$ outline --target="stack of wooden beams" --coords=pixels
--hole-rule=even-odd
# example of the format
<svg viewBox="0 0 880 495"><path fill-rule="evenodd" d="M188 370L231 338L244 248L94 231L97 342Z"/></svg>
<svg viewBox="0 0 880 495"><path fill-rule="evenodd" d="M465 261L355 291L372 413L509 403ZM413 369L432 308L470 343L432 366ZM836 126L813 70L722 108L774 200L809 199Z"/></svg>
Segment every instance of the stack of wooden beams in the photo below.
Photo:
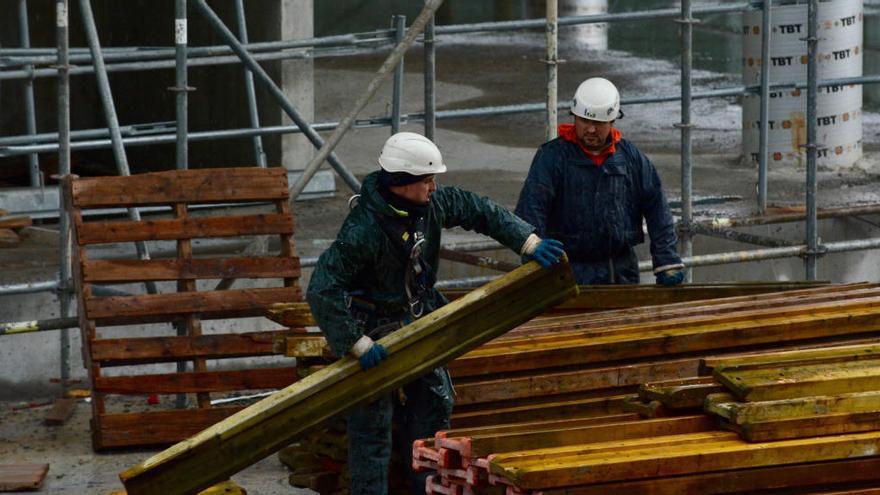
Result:
<svg viewBox="0 0 880 495"><path fill-rule="evenodd" d="M493 387L478 382L469 385L467 379L456 376L457 400L453 421L456 427L479 428L501 422L525 423L525 426L562 423L573 418L587 418L622 411L626 394L634 391L636 385L660 372L655 367L647 366L609 397L603 396L608 390L562 395L552 390L553 384L543 393L521 387L528 377L512 383L521 388L515 395L504 389L492 391L493 395L482 400L480 388L486 391ZM673 289L660 286L581 286L577 295L552 308L537 318L488 345L508 339L517 339L536 333L561 330L566 324L573 328L591 321L584 313L610 309L643 307L647 304L662 305L681 311L693 311L708 304L707 299L720 298L752 304L759 299L758 294L808 289L826 284L796 282L792 283L744 283L691 285ZM308 440L286 448L280 458L296 474L289 479L293 486L312 489L326 494L337 493L326 481L334 473L345 473L346 458L336 450L327 450L316 446L345 444L344 431L329 429L311 435ZM278 350L298 359L300 378L324 367L313 360L322 356L331 358L322 337L314 335L285 336L278 344ZM281 324L308 318L302 306L297 304L275 304L267 310L266 316ZM665 365L669 369L664 376L685 376L696 372L698 359L689 359ZM593 372L601 390L610 380L617 383L619 371L600 368ZM605 312L597 322L636 314L631 311ZM616 414L607 421L637 418L635 414ZM464 291L444 292L449 299L454 300L465 295ZM436 459L436 452L422 448L421 453ZM649 318L657 308L647 308L642 310ZM427 458L423 467L436 466ZM576 314L568 319L553 317ZM504 405L499 409L492 409L494 404ZM493 381L498 378L490 375L486 379ZM502 376L499 383L504 383L506 376Z"/></svg>
<svg viewBox="0 0 880 495"><path fill-rule="evenodd" d="M880 334L880 288L859 284L760 296L688 303L634 310L538 319L450 363L458 394L452 429L414 445L414 468L435 471L428 488L430 493L577 493L615 493L617 489L638 493L705 493L709 486L723 494L764 486L756 481L769 476L767 483L782 486L812 486L822 484L823 476L798 475L792 467L780 468L780 464L829 462L836 467L816 469L834 483L849 479L827 472L874 460L850 461L855 452L868 452L880 433L851 433L837 443L826 438L813 449L794 439L790 445L747 444L734 432L718 431L700 409L704 398L725 388L716 378L699 377L701 356L707 356L702 373L714 371L713 363L737 363L732 357L745 355L754 364L778 359L780 349L822 355L827 346L856 345L863 352ZM871 384L866 358L847 364L849 388L857 376ZM664 479L659 489L651 483L630 481L654 472L688 478L674 482ZM744 482L737 484L705 473L733 469L742 470ZM826 420L826 432L866 431L852 426L829 429L847 420ZM639 400L632 400L641 383L658 380L674 381L642 388ZM870 399L853 396L850 401L870 410ZM839 355L816 367L815 374L826 372ZM854 475L853 482L878 479L880 474L868 475ZM846 418L852 423L874 422L864 415ZM732 397L716 396L720 408L728 407ZM640 420L631 410L653 418ZM772 373L761 368L765 378L772 380ZM816 451L811 454L793 454L800 450ZM710 445L718 451L699 450Z"/></svg>

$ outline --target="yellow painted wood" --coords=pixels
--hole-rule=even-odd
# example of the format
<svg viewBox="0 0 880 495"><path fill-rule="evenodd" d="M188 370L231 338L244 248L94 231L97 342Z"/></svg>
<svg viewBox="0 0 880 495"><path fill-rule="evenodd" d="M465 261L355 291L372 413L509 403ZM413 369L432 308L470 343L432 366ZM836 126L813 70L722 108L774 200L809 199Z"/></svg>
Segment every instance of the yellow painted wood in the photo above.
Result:
<svg viewBox="0 0 880 495"><path fill-rule="evenodd" d="M602 451L588 450L580 455L573 454L559 459L537 458L518 460L496 456L490 463L491 472L508 479L521 489L536 489L595 483L692 474L728 470L876 456L880 449L880 432L863 433L761 443L752 443L721 437L714 441L684 442L678 445L666 444L651 447L650 442L629 448Z"/></svg>
<svg viewBox="0 0 880 495"><path fill-rule="evenodd" d="M738 425L722 422L723 427L739 433L742 439L751 442L764 442L780 440L813 437L880 430L880 411L871 411L858 413L840 413L818 414L813 416L789 418L760 422L748 422Z"/></svg>
<svg viewBox="0 0 880 495"><path fill-rule="evenodd" d="M880 359L880 344L873 343L856 345L832 346L813 349L805 349L773 352L756 355L716 359L711 365L704 360L701 364L705 368L730 371L741 371L765 368L776 368L780 366L788 366L868 360Z"/></svg>
<svg viewBox="0 0 880 495"><path fill-rule="evenodd" d="M739 402L732 394L713 394L708 396L704 405L706 412L717 415L734 424L738 425L793 418L811 417L818 414L861 413L875 411L880 411L880 391L867 392L829 396L815 396L771 401Z"/></svg>
<svg viewBox="0 0 880 495"><path fill-rule="evenodd" d="M722 392L726 390L711 377L694 377L690 378L645 383L640 386L638 394L643 402L657 401L667 408L674 409L696 408L701 407L706 396L713 393Z"/></svg>
<svg viewBox="0 0 880 495"><path fill-rule="evenodd" d="M578 292L568 261L544 270L535 262L531 262L397 331L380 340L389 352L389 358L376 367L364 372L355 358L348 356L170 448L121 473L120 478L131 495L161 493L166 494L189 493L223 479L279 450L305 432L359 404L367 402L450 360L522 323Z"/></svg>
<svg viewBox="0 0 880 495"><path fill-rule="evenodd" d="M750 402L827 395L835 395L880 390L880 360L867 360L846 362L750 369L742 370L716 370L713 374L716 379L725 386L739 399Z"/></svg>

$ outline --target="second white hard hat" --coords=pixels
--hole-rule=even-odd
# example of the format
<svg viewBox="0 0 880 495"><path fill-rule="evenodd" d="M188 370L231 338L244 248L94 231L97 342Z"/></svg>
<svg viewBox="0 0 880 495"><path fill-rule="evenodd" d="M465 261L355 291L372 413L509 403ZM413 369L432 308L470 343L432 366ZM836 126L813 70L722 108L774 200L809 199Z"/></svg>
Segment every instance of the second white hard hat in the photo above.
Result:
<svg viewBox="0 0 880 495"><path fill-rule="evenodd" d="M433 142L424 136L410 132L400 132L391 136L385 143L378 157L379 164L386 172L404 172L413 175L424 175L444 173L446 168L439 150Z"/></svg>
<svg viewBox="0 0 880 495"><path fill-rule="evenodd" d="M604 122L609 122L623 116L620 110L620 95L615 85L608 80L600 77L586 79L580 84L575 93L571 106L572 114L586 119Z"/></svg>

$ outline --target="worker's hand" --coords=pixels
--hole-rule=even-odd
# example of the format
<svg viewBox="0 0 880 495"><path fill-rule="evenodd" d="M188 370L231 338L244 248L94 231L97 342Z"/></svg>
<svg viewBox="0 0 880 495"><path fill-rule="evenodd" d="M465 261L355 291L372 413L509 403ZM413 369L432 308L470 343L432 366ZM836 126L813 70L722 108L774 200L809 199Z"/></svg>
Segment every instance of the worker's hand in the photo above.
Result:
<svg viewBox="0 0 880 495"><path fill-rule="evenodd" d="M377 366L382 361L388 358L388 352L384 346L375 342L369 337L365 335L360 338L354 345L351 351L358 359L363 371Z"/></svg>
<svg viewBox="0 0 880 495"><path fill-rule="evenodd" d="M668 270L662 271L656 274L656 282L661 285L668 286L673 286L681 284L683 282L685 274L683 269L674 268Z"/></svg>
<svg viewBox="0 0 880 495"><path fill-rule="evenodd" d="M550 238L541 240L533 252L529 257L537 261L543 268L548 268L560 261L565 254L562 242Z"/></svg>

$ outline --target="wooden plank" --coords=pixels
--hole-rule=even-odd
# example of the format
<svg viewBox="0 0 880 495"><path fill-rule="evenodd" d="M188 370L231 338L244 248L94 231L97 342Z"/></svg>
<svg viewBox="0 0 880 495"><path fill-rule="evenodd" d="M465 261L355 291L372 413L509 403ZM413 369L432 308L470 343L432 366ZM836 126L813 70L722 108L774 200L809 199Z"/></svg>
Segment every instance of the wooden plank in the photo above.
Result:
<svg viewBox="0 0 880 495"><path fill-rule="evenodd" d="M96 450L133 446L166 445L183 440L241 410L241 407L231 406L205 409L183 409L132 413L102 414L97 422L98 428L94 433Z"/></svg>
<svg viewBox="0 0 880 495"><path fill-rule="evenodd" d="M498 401L543 395L550 395L629 386L636 386L651 379L671 379L696 375L699 362L696 358L679 360L659 361L554 373L538 371L522 377L509 377L478 381L456 382L456 404L460 405ZM454 373L452 378L459 378Z"/></svg>
<svg viewBox="0 0 880 495"><path fill-rule="evenodd" d="M265 316L270 319L282 325L290 327L294 327L315 326L316 324L308 304L303 302L287 302L273 304L268 307Z"/></svg>
<svg viewBox="0 0 880 495"><path fill-rule="evenodd" d="M283 388L297 381L298 377L295 366L283 368L265 368L219 371L211 371L106 377L108 376L95 377L95 391L110 394L164 394L210 392L262 389L276 389Z"/></svg>
<svg viewBox="0 0 880 495"><path fill-rule="evenodd" d="M752 493L759 491L773 493L791 493L790 490L831 485L842 483L852 483L880 481L880 456L871 458L793 465L788 465L724 471L702 474L633 480L543 490L537 493L541 495L596 495L619 494L636 495L733 494ZM771 490L786 490L783 492L771 492Z"/></svg>
<svg viewBox="0 0 880 495"><path fill-rule="evenodd" d="M739 399L750 402L827 395L836 395L880 390L880 359L873 360L827 363L808 365L804 364L792 366L786 364L777 368L764 368L740 370L717 369L712 375Z"/></svg>
<svg viewBox="0 0 880 495"><path fill-rule="evenodd" d="M867 392L829 396L816 396L782 400L753 402L738 402L732 394L712 394L707 397L705 403L705 412L719 416L729 422L738 425L778 420L789 418L810 417L817 414L861 413L876 411L880 411L880 391Z"/></svg>
<svg viewBox="0 0 880 495"><path fill-rule="evenodd" d="M719 384L711 377L692 377L682 379L651 382L640 385L638 394L641 400L646 402L657 401L663 404L668 409L678 409L701 408L707 395L727 391L724 387Z"/></svg>
<svg viewBox="0 0 880 495"><path fill-rule="evenodd" d="M399 387L413 378L450 360L524 322L575 293L577 289L567 260L546 270L531 262L381 339L390 356L377 367L364 371L354 357L346 356L318 372L255 404L222 422L120 474L129 495L149 493L184 493L208 486L229 476L284 447L299 435L359 404Z"/></svg>
<svg viewBox="0 0 880 495"><path fill-rule="evenodd" d="M814 349L794 350L731 358L719 360L712 363L713 370L728 371L740 371L773 368L777 368L784 365L789 367L801 365L824 364L865 360L880 360L880 344L872 343L859 345L833 346Z"/></svg>
<svg viewBox="0 0 880 495"><path fill-rule="evenodd" d="M592 324L585 326L575 318L575 325L563 325L560 331L531 338L537 343L565 342L572 339L624 333L641 333L647 331L678 329L685 326L693 327L728 324L747 324L780 317L794 318L828 314L840 311L868 309L880 307L880 290L875 289L830 294L821 298L811 298L807 300L795 300L781 299L770 304L754 303L746 307L738 307L733 311L722 311L717 307L712 311L690 311L670 317L642 319L638 322L607 320L601 325ZM503 345L520 344L519 340L505 340L497 343L500 349Z"/></svg>
<svg viewBox="0 0 880 495"><path fill-rule="evenodd" d="M11 217L5 216L0 218L0 228L5 229L20 229L26 227L31 226L33 222L30 216L21 216Z"/></svg>
<svg viewBox="0 0 880 495"><path fill-rule="evenodd" d="M283 354L288 357L304 358L309 357L331 357L332 354L325 338L318 335L297 335L284 338L281 346Z"/></svg>
<svg viewBox="0 0 880 495"><path fill-rule="evenodd" d="M299 260L295 258L271 257L237 257L233 258L193 259L166 259L136 260L129 259L111 260L87 260L82 267L83 282L92 283L118 283L148 281L215 279L230 277L235 278L279 278L300 276L300 267Z"/></svg>
<svg viewBox="0 0 880 495"><path fill-rule="evenodd" d="M825 282L816 282L815 284L759 283L727 284L686 284L675 287L668 287L648 285L627 287L600 285L582 285L577 296L553 308L553 313L591 311L671 304L700 300L715 299L762 294L784 290L801 289L828 284Z"/></svg>
<svg viewBox="0 0 880 495"><path fill-rule="evenodd" d="M437 439L450 437L464 437L514 434L533 431L572 428L576 428L598 424L618 423L640 419L638 415L629 413L600 416L590 416L584 417L574 416L569 418L506 424L453 429L438 431L435 435Z"/></svg>
<svg viewBox="0 0 880 495"><path fill-rule="evenodd" d="M880 307L851 310L837 310L811 315L779 316L753 321L678 327L660 330L646 329L636 332L609 333L582 337L565 342L536 343L528 346L511 347L507 349L479 349L455 361L449 366L459 376L482 374L489 372L507 372L558 366L576 365L682 353L693 353L725 348L741 348L746 346L857 334L880 330Z"/></svg>
<svg viewBox="0 0 880 495"><path fill-rule="evenodd" d="M202 238L247 236L254 235L293 234L293 220L290 214L272 214L262 214L214 217L202 217L178 219L129 221L105 221L81 222L76 229L77 241L79 245L157 240L172 240Z"/></svg>
<svg viewBox="0 0 880 495"><path fill-rule="evenodd" d="M725 362L733 360L747 360L765 361L768 354L777 354L784 359L787 353L794 353L806 350L818 350L833 349L846 346L874 345L877 341L877 336L863 337L837 337L832 341L822 340L814 342L800 343L785 346L785 348L772 348L749 352L742 352L723 355L708 356L700 359L699 376L711 376L716 366Z"/></svg>
<svg viewBox="0 0 880 495"><path fill-rule="evenodd" d="M745 440L751 442L766 442L780 440L803 438L880 430L880 409L868 412L820 414L810 417L797 417L753 423L749 422L739 425L722 422L723 427L736 432Z"/></svg>
<svg viewBox="0 0 880 495"><path fill-rule="evenodd" d="M712 420L704 415L676 417L619 422L588 424L582 426L528 430L505 433L476 434L468 437L466 443L459 437L436 438L437 445L444 448L453 448L462 447L460 452L463 457L477 458L499 453L525 450L554 448L580 444L615 441L691 433L706 432L715 428Z"/></svg>
<svg viewBox="0 0 880 495"><path fill-rule="evenodd" d="M72 181L72 194L74 207L82 208L139 206L146 205L165 205L173 203L216 203L286 199L288 195L286 172L283 168L242 168L213 169L208 172L204 170L178 170L140 174L123 177L78 178Z"/></svg>
<svg viewBox="0 0 880 495"><path fill-rule="evenodd" d="M49 468L49 464L23 463L5 463L0 465L0 491L13 491L36 490L41 488L44 480Z"/></svg>
<svg viewBox="0 0 880 495"><path fill-rule="evenodd" d="M54 426L63 425L71 416L75 411L78 401L74 398L61 398L56 400L44 419L44 424Z"/></svg>
<svg viewBox="0 0 880 495"><path fill-rule="evenodd" d="M541 402L527 405L509 406L466 412L453 412L451 423L453 428L464 428L481 426L567 418L577 415L583 417L623 413L623 402L627 395L615 395L606 397Z"/></svg>
<svg viewBox="0 0 880 495"><path fill-rule="evenodd" d="M180 361L200 357L207 359L212 359L270 355L277 354L273 348L275 339L290 334L289 330L253 332L234 334L213 334L190 337L186 336L103 339L92 340L90 346L92 359L104 366L115 366L148 363Z"/></svg>
<svg viewBox="0 0 880 495"><path fill-rule="evenodd" d="M574 451L567 457L555 458L551 465L535 451L517 453L519 457L530 456L526 461L505 460L506 454L495 456L490 465L491 472L508 479L522 489L536 489L654 477L674 476L762 466L815 462L873 456L880 448L880 432L863 433L761 443L748 443L719 435L716 440L690 441L696 438L684 434L681 443L675 444L674 437L667 437L662 445L650 445L650 440L642 444L626 442L633 448L621 449L621 441L614 448L609 444L590 444L586 450Z"/></svg>
<svg viewBox="0 0 880 495"><path fill-rule="evenodd" d="M265 288L243 289L209 292L153 294L126 296L94 297L85 300L85 309L87 317L105 325L144 321L167 321L189 313L199 314L205 319L234 315L239 316L262 316L265 307L272 303L300 298L301 290L297 287L281 287L279 288Z"/></svg>

